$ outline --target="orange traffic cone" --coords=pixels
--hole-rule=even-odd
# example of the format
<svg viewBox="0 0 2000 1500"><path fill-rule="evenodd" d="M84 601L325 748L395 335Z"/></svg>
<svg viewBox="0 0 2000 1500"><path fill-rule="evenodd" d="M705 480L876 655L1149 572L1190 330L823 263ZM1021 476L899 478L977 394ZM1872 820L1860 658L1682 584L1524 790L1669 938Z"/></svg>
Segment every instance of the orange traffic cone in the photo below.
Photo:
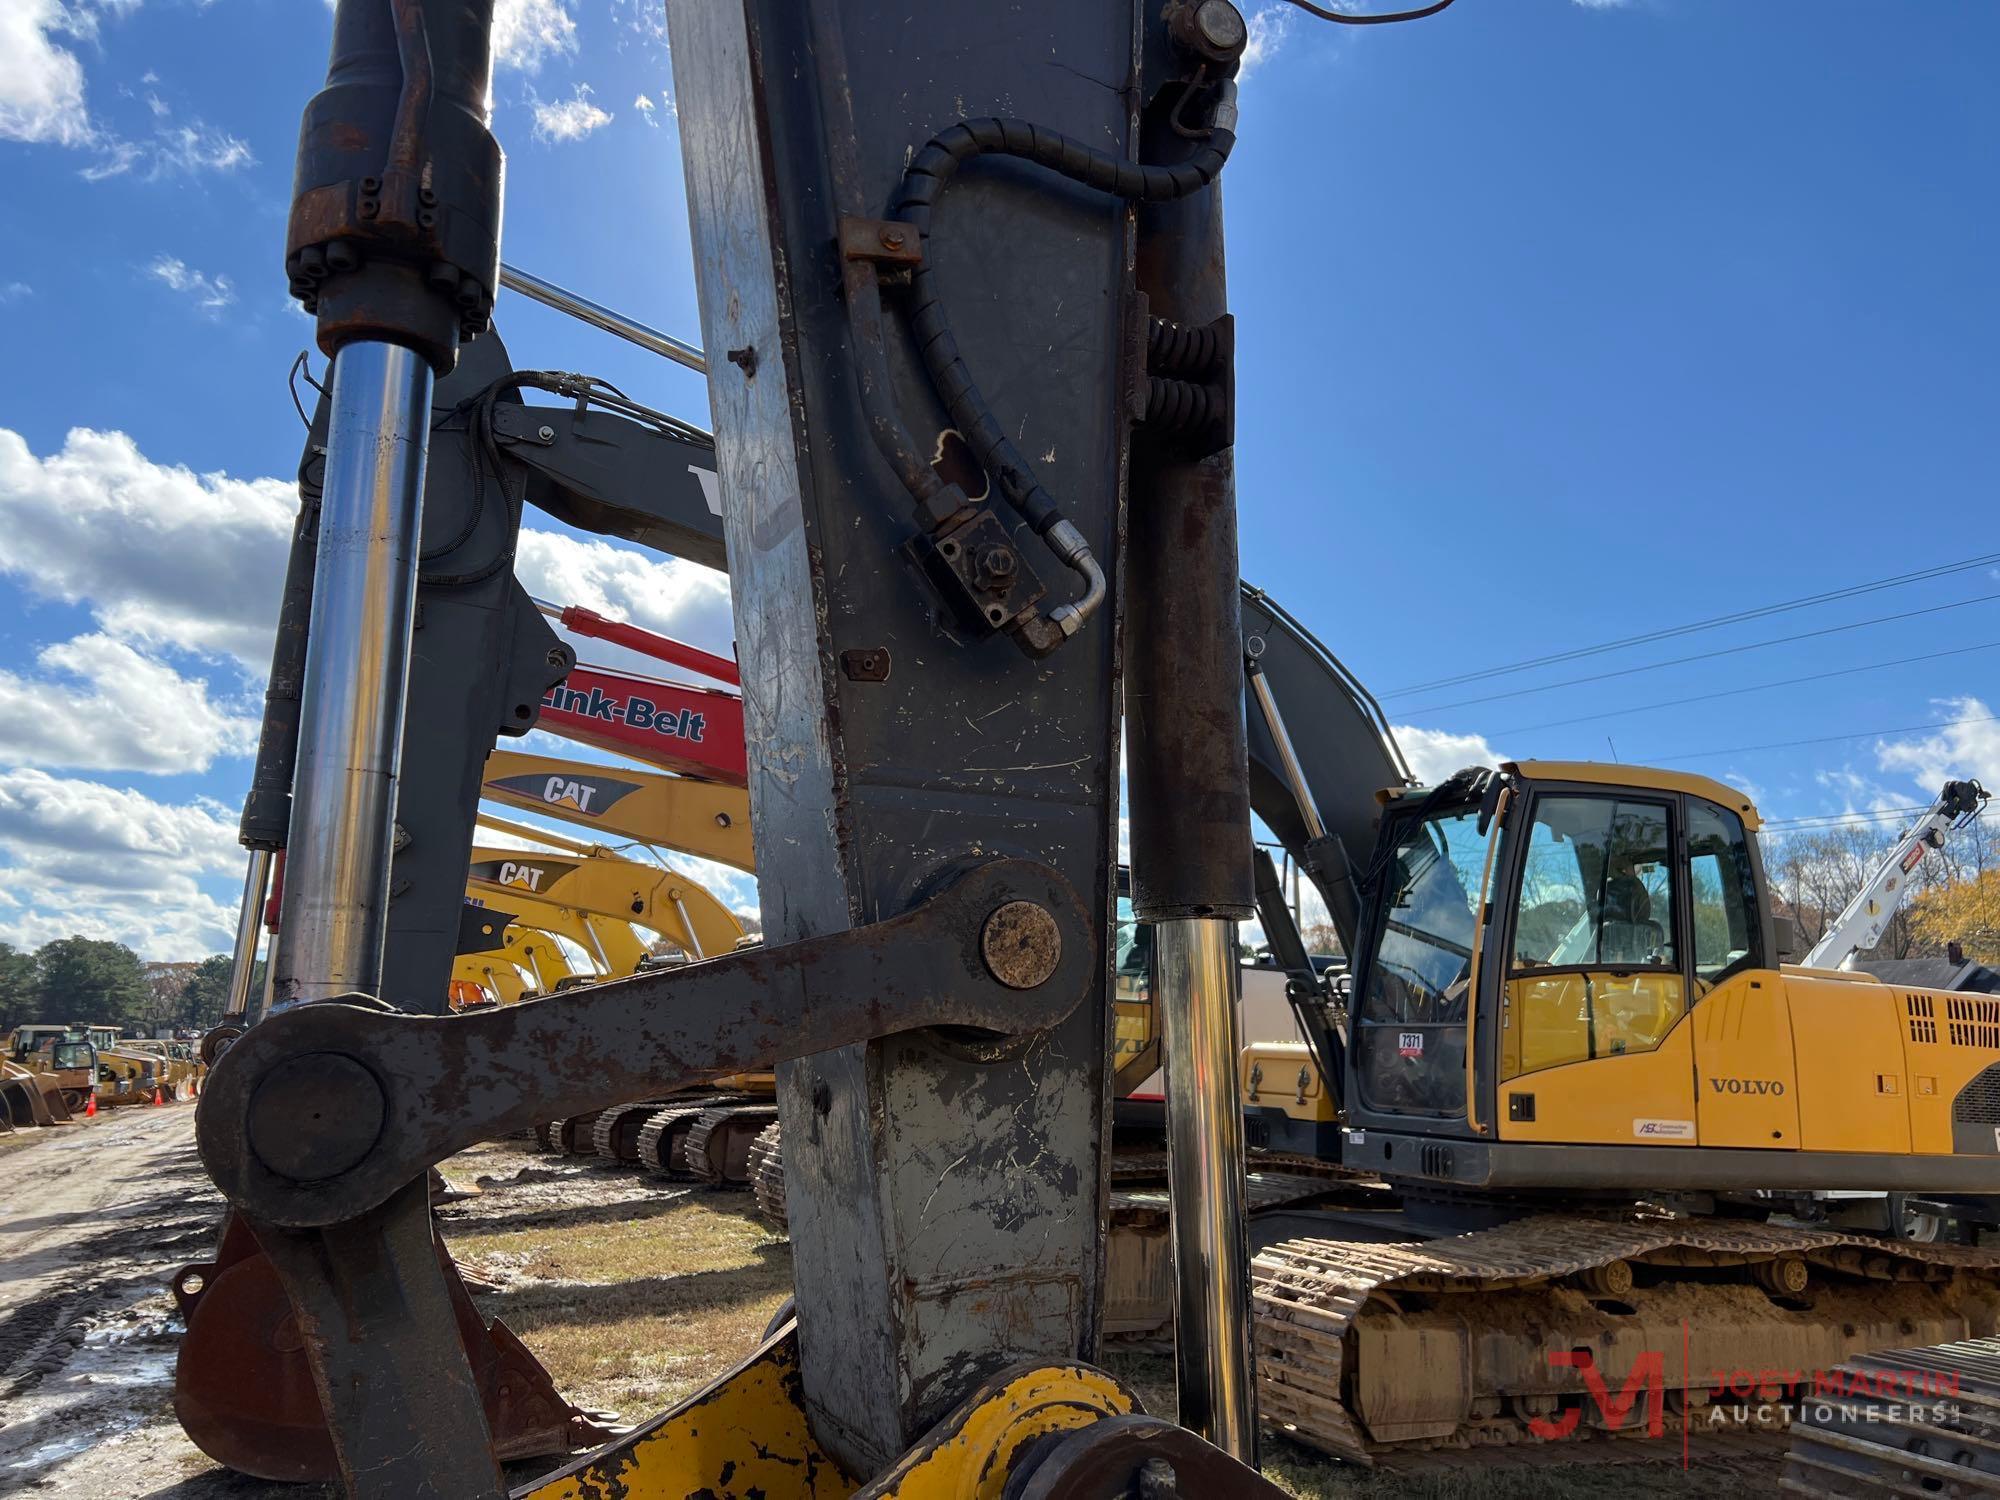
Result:
<svg viewBox="0 0 2000 1500"><path fill-rule="evenodd" d="M163 1099L160 1087L157 1083L152 1098L150 1102L153 1107L159 1107L163 1105Z"/></svg>
<svg viewBox="0 0 2000 1500"><path fill-rule="evenodd" d="M94 1089L88 1099L86 1108L84 1112L84 1118L94 1118L98 1112Z"/></svg>

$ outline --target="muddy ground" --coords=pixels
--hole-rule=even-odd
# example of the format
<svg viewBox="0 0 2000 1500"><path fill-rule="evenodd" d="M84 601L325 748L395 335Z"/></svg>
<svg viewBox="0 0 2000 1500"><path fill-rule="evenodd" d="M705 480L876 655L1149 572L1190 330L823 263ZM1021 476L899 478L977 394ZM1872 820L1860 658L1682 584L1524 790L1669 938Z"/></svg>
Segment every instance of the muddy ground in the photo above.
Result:
<svg viewBox="0 0 2000 1500"><path fill-rule="evenodd" d="M0 1137L0 1492L95 1500L199 1500L269 1494L320 1500L320 1487L274 1486L219 1469L184 1437L171 1412L173 1368L180 1326L167 1283L179 1267L211 1256L221 1207L193 1152L194 1107L184 1104L109 1112L83 1126ZM704 1189L507 1145L485 1145L444 1166L451 1186L477 1192L440 1210L447 1240L476 1282L475 1300L521 1335L573 1400L635 1420L679 1400L734 1364L755 1342L791 1285L790 1245L754 1215L748 1192ZM1267 1472L1299 1497L1478 1496L1691 1495L1775 1489L1775 1465L1684 1473L1671 1465L1518 1467L1492 1449L1474 1470L1424 1476L1369 1474L1274 1439L1266 1443ZM1155 1356L1113 1356L1110 1362L1156 1411L1172 1405L1170 1362ZM524 1483L541 1465L513 1471Z"/></svg>

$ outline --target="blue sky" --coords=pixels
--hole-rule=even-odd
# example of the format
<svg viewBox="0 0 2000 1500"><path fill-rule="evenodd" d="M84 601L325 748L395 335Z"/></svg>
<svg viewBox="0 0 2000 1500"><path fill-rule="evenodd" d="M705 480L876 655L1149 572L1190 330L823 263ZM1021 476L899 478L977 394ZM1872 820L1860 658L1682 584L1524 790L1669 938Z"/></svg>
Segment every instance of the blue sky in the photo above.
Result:
<svg viewBox="0 0 2000 1500"><path fill-rule="evenodd" d="M1241 398L1238 457L1245 575L1285 600L1379 693L1979 556L1992 506L2000 294L1995 284L2000 99L1989 84L2000 13L1972 0L1896 8L1801 0L1468 0L1430 23L1354 31L1251 0L1258 55L1244 85L1242 142L1225 178ZM318 0L8 0L0 32L0 476L0 938L31 943L74 930L123 938L151 957L192 957L225 944L240 864L232 833L251 746L301 431L283 377L311 328L288 304L280 262L297 116L322 79L331 12ZM1386 698L1419 761L1434 768L1492 755L1644 760L1842 735L1837 741L1675 761L1747 784L1779 820L1922 802L1946 772L1999 777L2000 571L1986 566L1567 665ZM657 2L505 0L494 126L508 154L507 258L688 338L698 335L665 34ZM543 520L522 554L531 588L726 648L727 604L714 576L577 537ZM701 379L510 297L500 323L519 362L592 371L689 420L707 420ZM1736 655L1475 703L1469 700L1727 647ZM1640 706L1947 651L1959 654L1648 711ZM1758 642L1925 609L1936 612L1767 647Z"/></svg>

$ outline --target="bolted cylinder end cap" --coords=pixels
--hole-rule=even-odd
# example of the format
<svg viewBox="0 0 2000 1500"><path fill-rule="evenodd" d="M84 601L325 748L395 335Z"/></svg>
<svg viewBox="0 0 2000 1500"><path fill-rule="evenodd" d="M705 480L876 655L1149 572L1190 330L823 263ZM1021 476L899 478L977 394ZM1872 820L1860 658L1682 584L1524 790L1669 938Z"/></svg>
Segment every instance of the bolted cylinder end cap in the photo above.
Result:
<svg viewBox="0 0 2000 1500"><path fill-rule="evenodd" d="M339 1177L364 1161L380 1138L386 1115L386 1098L373 1073L353 1058L337 1053L321 1052L290 1058L275 1066L258 1084L247 1111L246 1130L249 1147L258 1160L273 1173L299 1184Z"/></svg>
<svg viewBox="0 0 2000 1500"><path fill-rule="evenodd" d="M1167 17L1170 34L1181 48L1208 63L1224 67L1240 59L1248 45L1248 28L1241 11L1229 0L1192 0L1170 9Z"/></svg>

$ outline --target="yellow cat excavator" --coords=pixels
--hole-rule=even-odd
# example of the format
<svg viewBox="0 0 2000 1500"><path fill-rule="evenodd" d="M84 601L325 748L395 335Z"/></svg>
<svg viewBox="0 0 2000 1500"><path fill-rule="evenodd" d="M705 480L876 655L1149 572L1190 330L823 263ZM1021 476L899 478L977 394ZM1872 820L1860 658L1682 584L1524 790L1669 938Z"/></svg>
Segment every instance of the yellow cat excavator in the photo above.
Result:
<svg viewBox="0 0 2000 1500"><path fill-rule="evenodd" d="M713 894L693 880L665 868L596 849L565 855L484 845L473 848L467 887L505 906L498 898L522 895L647 928L680 946L692 958L730 952L744 927Z"/></svg>
<svg viewBox="0 0 2000 1500"><path fill-rule="evenodd" d="M747 871L753 869L748 793L742 788L623 765L605 765L496 749L488 756L479 794L488 800L593 829L601 844L609 836L709 859Z"/></svg>

